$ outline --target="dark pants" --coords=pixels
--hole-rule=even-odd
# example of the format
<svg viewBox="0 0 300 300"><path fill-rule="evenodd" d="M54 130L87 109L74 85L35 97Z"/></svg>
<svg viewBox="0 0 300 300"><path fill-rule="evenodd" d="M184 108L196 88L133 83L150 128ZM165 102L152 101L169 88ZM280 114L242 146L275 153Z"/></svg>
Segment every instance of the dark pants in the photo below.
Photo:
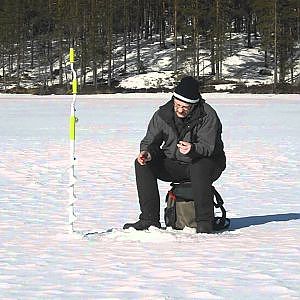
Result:
<svg viewBox="0 0 300 300"><path fill-rule="evenodd" d="M212 220L214 216L213 194L212 187L212 183L219 178L222 172L225 168L225 162L222 167L214 160L207 158L202 158L189 165L180 163L180 162L166 158L156 161L150 162L143 166L139 164L136 159L135 163L136 181L141 212L140 219L146 220L159 221L160 217L160 199L157 181L157 179L168 182L172 182L191 181L192 185L192 189L195 206L196 222Z"/></svg>

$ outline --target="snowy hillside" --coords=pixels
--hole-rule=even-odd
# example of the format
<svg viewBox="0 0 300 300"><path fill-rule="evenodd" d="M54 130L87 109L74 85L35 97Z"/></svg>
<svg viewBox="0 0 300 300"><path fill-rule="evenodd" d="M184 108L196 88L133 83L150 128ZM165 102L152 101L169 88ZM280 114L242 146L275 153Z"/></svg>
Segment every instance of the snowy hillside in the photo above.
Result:
<svg viewBox="0 0 300 300"><path fill-rule="evenodd" d="M195 64L192 59L191 51L187 45L178 45L178 73L174 74L174 58L175 54L173 38L166 39L166 48L162 50L158 38L153 37L153 40L143 41L140 52L142 67L142 73L137 75L137 52L135 43L131 42L131 47L127 49L127 60L126 71L124 74L124 66L123 47L121 43L116 43L113 53L113 59L114 73L112 74L113 88L111 89L106 88L107 82L107 63L104 63L103 68L98 70L98 93L105 92L148 91L168 91L173 89L174 85L182 75L193 75L195 71ZM216 81L211 74L210 50L204 47L200 49L199 78L205 84L204 91L214 92L215 91L230 91L238 87L239 91L248 86L255 86L273 83L273 60L271 56L269 68L265 68L264 63L264 52L262 51L259 39L253 41L253 48L246 48L246 36L241 34L232 34L230 46L229 44L224 54L222 66L222 75L220 80ZM42 71L39 66L30 70L28 66L28 71L24 74L20 84L21 88L20 92L35 92L37 78L44 76L47 83L50 87L48 93L65 93L66 89L58 86L58 76L51 78L46 78L49 71L46 66ZM300 45L296 50L295 57L294 79L298 85L300 78ZM93 73L90 67L86 75L87 85L82 93L94 93L93 84ZM68 50L67 48L63 67L66 72L68 81L71 81L71 74L68 61ZM16 92L16 83L12 81L6 87L6 92ZM81 74L78 55L75 65L77 70L79 83ZM58 61L53 66L55 70L59 70ZM4 90L3 82L0 82L0 92ZM288 71L287 80L290 83L291 75ZM0 76L4 74L1 68ZM230 51L232 46L235 51Z"/></svg>
<svg viewBox="0 0 300 300"><path fill-rule="evenodd" d="M256 43L257 47L249 49L244 46L245 42L243 35L237 35L231 40L235 45L237 50L233 53L229 52L227 57L224 57L222 73L224 82L228 81L234 83L228 84L222 84L214 85L216 90L231 89L237 85L243 83L247 85L268 84L273 83L273 75L271 70L271 75L260 75L259 72L264 69L264 55L259 46L259 42ZM172 39L170 39L168 49L164 50L160 50L159 46L159 42L154 43L148 47L143 48L141 55L145 64L146 74L133 75L135 72L134 60L131 65L132 67L129 72L128 78L121 80L120 86L127 89L171 88L173 88L176 77L172 71L174 52L174 47L172 47ZM187 46L181 46L179 52L181 55L179 59L180 68L179 73L193 75L193 63L192 59L186 56ZM210 76L211 72L209 56L209 50L204 49L200 51L200 78ZM300 59L296 74L300 73Z"/></svg>

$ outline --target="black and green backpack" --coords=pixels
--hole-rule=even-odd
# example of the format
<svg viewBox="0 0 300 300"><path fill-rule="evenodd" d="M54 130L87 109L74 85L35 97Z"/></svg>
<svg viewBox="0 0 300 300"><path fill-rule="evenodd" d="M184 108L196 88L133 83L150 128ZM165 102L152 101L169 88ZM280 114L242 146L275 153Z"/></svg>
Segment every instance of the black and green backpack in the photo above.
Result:
<svg viewBox="0 0 300 300"><path fill-rule="evenodd" d="M166 198L166 204L165 213L164 217L166 226L175 229L182 229L186 227L196 228L195 213L194 202L192 194L191 182L183 182L181 183L171 183L172 188L168 192ZM214 207L221 209L221 216L215 216L214 219L214 226L213 224L214 231L218 231L226 229L230 226L230 219L226 218L226 211L223 206L224 202L220 195L214 187L212 187L214 196Z"/></svg>

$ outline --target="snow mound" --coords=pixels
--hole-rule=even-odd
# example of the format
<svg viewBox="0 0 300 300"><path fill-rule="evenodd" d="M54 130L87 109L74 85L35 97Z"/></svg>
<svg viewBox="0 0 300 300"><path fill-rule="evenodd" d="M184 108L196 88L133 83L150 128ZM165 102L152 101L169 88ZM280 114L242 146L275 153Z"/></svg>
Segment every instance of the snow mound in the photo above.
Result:
<svg viewBox="0 0 300 300"><path fill-rule="evenodd" d="M196 234L195 228L186 227L182 230L175 230L171 228L161 229L152 226L148 230L142 231L138 231L133 228L128 229L124 230L120 229L110 229L106 231L94 232L89 232L83 235L84 238L91 240L97 240L99 239L119 242L120 241L127 241L155 243L181 242L196 241L203 238L207 239L208 237L214 238L222 233L212 235L202 234ZM222 235L232 235L237 233L229 232L223 232Z"/></svg>
<svg viewBox="0 0 300 300"><path fill-rule="evenodd" d="M159 88L163 88L172 89L174 86L175 81L173 76L173 72L171 71L165 71L163 72L150 72L146 74L140 74L133 76L130 77L121 81L120 86L120 87L128 89L140 89Z"/></svg>

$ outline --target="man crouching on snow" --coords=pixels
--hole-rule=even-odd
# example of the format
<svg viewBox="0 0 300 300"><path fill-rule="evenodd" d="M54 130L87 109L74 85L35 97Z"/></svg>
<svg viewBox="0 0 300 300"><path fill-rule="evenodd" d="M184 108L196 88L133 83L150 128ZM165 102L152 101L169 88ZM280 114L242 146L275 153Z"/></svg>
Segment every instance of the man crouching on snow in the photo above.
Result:
<svg viewBox="0 0 300 300"><path fill-rule="evenodd" d="M161 227L160 220L160 200L157 179L169 182L191 181L197 225L197 233L213 233L214 209L212 183L219 178L226 166L226 160L221 137L222 125L214 109L203 100L199 92L199 82L192 77L184 77L175 89L171 100L157 110L150 121L146 135L141 142L140 147L141 151L135 162L136 181L141 212L139 220L135 223L128 223L123 226L124 230L132 227L138 230L144 230L152 226Z"/></svg>

